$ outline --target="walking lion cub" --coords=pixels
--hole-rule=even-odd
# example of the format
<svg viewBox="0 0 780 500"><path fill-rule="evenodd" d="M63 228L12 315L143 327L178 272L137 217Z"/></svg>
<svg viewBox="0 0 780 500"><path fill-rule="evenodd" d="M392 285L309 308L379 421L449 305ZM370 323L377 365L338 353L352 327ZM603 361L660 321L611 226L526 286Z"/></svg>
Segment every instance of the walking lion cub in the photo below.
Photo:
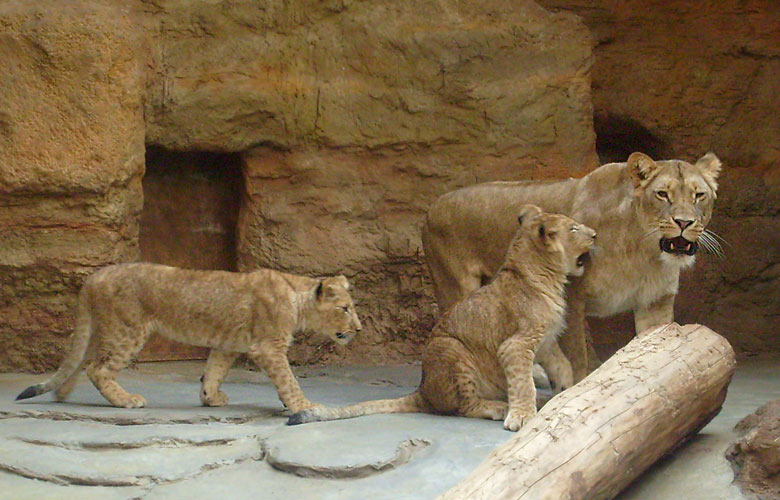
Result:
<svg viewBox="0 0 780 500"><path fill-rule="evenodd" d="M371 401L341 408L311 408L292 415L287 422L291 425L317 421L348 418L375 413L423 412L502 420L506 429L516 431L536 413L536 390L533 382L532 371L535 352L544 343L557 351L557 358L567 365L571 378L571 366L552 340L563 330L565 308L564 289L568 275L581 276L596 235L595 231L563 215L542 213L534 204L520 208L520 227L509 247L505 260L492 282L476 290L445 313L433 330L422 359L422 378L418 391L398 399Z"/></svg>
<svg viewBox="0 0 780 500"><path fill-rule="evenodd" d="M203 377L200 398L204 406L221 406L227 403L227 397L219 388L236 357L243 352L267 373L277 390L280 399L293 413L315 406L303 394L289 366L287 351L295 333L308 331L317 332L340 344L346 344L361 328L349 290L349 283L344 276L315 279L264 269L248 273L185 270L157 264L135 263L109 266L87 278L79 296L78 313L72 349L56 373L47 381L30 387L17 396L16 400L29 398L54 390L59 401L64 400L71 392L82 367L101 394L115 407L142 408L146 402L142 396L126 392L116 381L116 376L141 349L152 332L180 342L211 348Z"/></svg>

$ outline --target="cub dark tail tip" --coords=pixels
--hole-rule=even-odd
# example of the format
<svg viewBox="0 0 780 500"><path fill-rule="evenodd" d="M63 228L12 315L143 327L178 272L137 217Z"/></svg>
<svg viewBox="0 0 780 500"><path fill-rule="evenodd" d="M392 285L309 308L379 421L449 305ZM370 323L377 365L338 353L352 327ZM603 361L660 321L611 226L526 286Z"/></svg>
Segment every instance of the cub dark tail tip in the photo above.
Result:
<svg viewBox="0 0 780 500"><path fill-rule="evenodd" d="M43 384L39 384L28 387L15 398L16 402L17 401L34 397L39 395L45 392L44 387L43 389Z"/></svg>
<svg viewBox="0 0 780 500"><path fill-rule="evenodd" d="M297 425L307 423L315 420L311 419L311 414L306 410L304 410L291 415L285 425Z"/></svg>

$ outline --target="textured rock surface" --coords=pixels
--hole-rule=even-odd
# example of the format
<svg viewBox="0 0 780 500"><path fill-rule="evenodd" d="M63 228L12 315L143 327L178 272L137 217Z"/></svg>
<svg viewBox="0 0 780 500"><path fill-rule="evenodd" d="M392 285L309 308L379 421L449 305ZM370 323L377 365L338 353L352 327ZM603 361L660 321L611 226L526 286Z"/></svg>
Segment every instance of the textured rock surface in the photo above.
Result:
<svg viewBox="0 0 780 500"><path fill-rule="evenodd" d="M459 481L490 454L491 450L516 434L503 430L501 422L420 414L384 415L287 427L274 387L262 373L232 369L224 388L232 401L222 408L199 407L198 391L202 362L180 363L145 363L123 373L120 381L129 389L146 395L148 408L131 410L109 407L84 376L67 403L51 403L51 394L16 404L12 399L22 388L41 381L42 375L0 374L0 497L15 499L66 498L91 499L177 499L212 498L286 500L292 498L332 500L409 500L432 499ZM679 500L682 490L687 500L742 500L724 451L735 440L734 425L763 402L780 398L780 374L775 363L740 362L721 412L705 429L671 457L651 469L618 498L622 500ZM420 380L419 366L301 368L295 369L305 393L314 401L333 406L379 397L396 397L411 392ZM419 443L403 462L396 452L405 443ZM371 470L375 464L391 464L383 470ZM78 469L72 467L77 457L84 460ZM366 477L354 477L356 472L371 472ZM137 462L125 462L131 455Z"/></svg>
<svg viewBox="0 0 780 500"><path fill-rule="evenodd" d="M780 497L780 399L765 404L754 413L742 419L735 429L741 437L726 453L727 458L731 461L735 471L736 481L743 491L761 500L768 500Z"/></svg>
<svg viewBox="0 0 780 500"><path fill-rule="evenodd" d="M693 3L685 1L631 0L625 3L602 0L539 0L548 9L579 14L594 34L593 100L598 151L603 161L623 161L631 151L641 150L657 158L678 158L692 161L711 149L725 162L711 228L725 239L726 260L722 261L713 256L701 255L694 271L683 274L676 309L677 322L706 324L726 337L738 352L776 352L780 277L780 164L780 123L776 97L780 91L780 13L775 2L760 0ZM630 320L610 323L630 329ZM609 341L604 335L596 340Z"/></svg>
<svg viewBox="0 0 780 500"><path fill-rule="evenodd" d="M51 368L60 355L72 327L72 312L76 293L84 277L100 265L137 258L138 216L142 202L140 179L144 169L143 68L136 56L143 41L124 9L77 2L40 1L36 2L13 1L0 3L0 73L4 74L0 92L0 285L0 341L4 347L0 360L0 370L39 370Z"/></svg>
<svg viewBox="0 0 780 500"><path fill-rule="evenodd" d="M8 193L25 191L26 199L8 198L10 229L4 232L2 334L10 348L0 359L0 369L50 369L58 364L78 284L94 266L137 258L144 143L171 151L232 152L240 156L246 181L238 227L238 268L266 266L307 274L346 273L354 280L367 333L337 359L395 359L414 354L433 320L434 308L420 254L419 229L427 205L444 191L480 180L554 176L585 172L596 164L590 97L591 35L572 14L553 15L531 2L381 2L320 1L274 2L148 1L122 2L82 0L63 9L51 3L5 2L0 49L8 53L6 72L16 81L0 110L0 136L10 145L0 176ZM198 268L203 249L171 234L171 245L182 247L170 252L142 242L142 255L193 256L185 265ZM299 346L291 356L299 362L332 360L327 347ZM163 228L150 209L145 212L156 228L141 230L141 238ZM187 214L169 223L190 224ZM35 224L46 225L46 231L32 231ZM183 199L181 212L194 208ZM185 154L179 161L200 161ZM147 193L165 192L148 186Z"/></svg>
<svg viewBox="0 0 780 500"><path fill-rule="evenodd" d="M291 356L297 362L404 360L416 355L436 314L418 237L426 207L441 193L478 181L577 176L597 165L596 145L603 161L621 159L639 149L657 157L693 160L712 148L726 163L712 228L729 242L725 262L707 255L683 278L677 310L677 321L705 323L726 336L739 353L765 351L777 344L778 278L780 271L780 152L780 119L774 98L780 91L780 14L770 1L710 2L703 6L681 1L632 0L628 3L540 0L554 15L530 1L400 1L300 0L284 2L181 0L75 0L70 2L9 0L0 3L0 164L0 336L0 370L48 370L58 365L71 328L75 294L85 276L99 266L139 258L139 220L141 257L193 267L268 266L305 274L346 273L354 282L366 330L345 352L317 345L296 345ZM151 149L146 161L201 165L204 153L226 155L242 194L216 200L220 187L201 195L218 207L240 202L234 249L224 247L226 235L204 232L208 244L198 245L197 207L185 198L210 182L185 187L190 167L168 182L152 175L142 190L145 145ZM609 351L628 339L632 323L625 317L598 324L598 330L623 329L597 338ZM155 199L140 217L143 191ZM171 248L163 248L167 221Z"/></svg>

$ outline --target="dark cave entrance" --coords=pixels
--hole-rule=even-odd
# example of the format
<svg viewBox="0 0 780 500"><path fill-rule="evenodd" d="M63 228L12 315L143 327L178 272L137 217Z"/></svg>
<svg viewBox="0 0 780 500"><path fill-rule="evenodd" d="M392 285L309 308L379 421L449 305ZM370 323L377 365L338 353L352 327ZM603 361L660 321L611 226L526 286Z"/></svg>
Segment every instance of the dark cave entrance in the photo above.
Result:
<svg viewBox="0 0 780 500"><path fill-rule="evenodd" d="M221 270L237 271L236 242L236 231L242 184L241 156L237 154L206 152L177 152L149 146L146 153L146 172L143 179L144 204L140 219L139 241L141 260L192 269ZM140 361L183 359L204 359L208 351L202 348L191 347L154 337L147 344L139 356Z"/></svg>

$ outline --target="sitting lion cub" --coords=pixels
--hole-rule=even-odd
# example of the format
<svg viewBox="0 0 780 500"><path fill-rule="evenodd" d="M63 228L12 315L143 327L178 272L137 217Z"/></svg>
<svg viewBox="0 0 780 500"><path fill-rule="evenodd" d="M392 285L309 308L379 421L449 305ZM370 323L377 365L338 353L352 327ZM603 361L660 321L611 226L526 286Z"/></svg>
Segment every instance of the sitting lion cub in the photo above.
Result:
<svg viewBox="0 0 780 500"><path fill-rule="evenodd" d="M419 412L453 414L476 418L503 419L505 428L516 432L536 411L536 392L532 377L534 353L543 342L553 340L563 329L565 307L564 290L568 275L582 275L586 258L596 236L593 230L563 215L542 213L538 206L526 205L520 209L520 226L510 246L505 260L492 282L476 290L445 313L433 330L431 339L426 346L422 362L422 381L416 393L397 399L372 401L341 408L311 408L291 416L287 424L347 418L374 413ZM565 364L569 362L557 351Z"/></svg>
<svg viewBox="0 0 780 500"><path fill-rule="evenodd" d="M227 397L219 388L238 353L246 353L251 360L265 370L277 389L280 400L294 413L314 406L303 394L289 366L286 352L296 332L315 331L341 344L346 344L361 327L349 291L349 284L344 276L315 279L264 269L248 273L185 270L156 264L134 263L109 266L95 273L86 280L79 297L78 314L72 349L56 373L47 381L27 388L16 399L26 399L56 389L57 400L64 400L72 390L81 367L85 366L87 375L103 396L115 407L142 408L146 402L142 396L126 392L115 380L117 375L141 349L151 333L156 332L173 340L211 348L202 381L201 400L205 406L220 406L227 403Z"/></svg>

